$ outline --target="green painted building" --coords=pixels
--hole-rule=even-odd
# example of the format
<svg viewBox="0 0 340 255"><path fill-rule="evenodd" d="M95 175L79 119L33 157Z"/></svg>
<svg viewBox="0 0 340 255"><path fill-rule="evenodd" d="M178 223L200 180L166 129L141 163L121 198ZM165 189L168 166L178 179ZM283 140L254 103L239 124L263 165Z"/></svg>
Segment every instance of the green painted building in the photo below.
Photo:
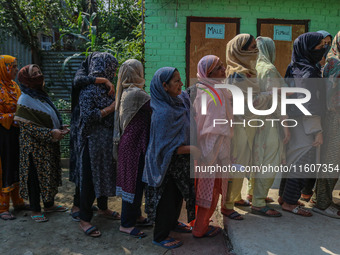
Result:
<svg viewBox="0 0 340 255"><path fill-rule="evenodd" d="M146 83L148 87L155 71L159 68L165 66L173 66L179 69L183 82L188 85L188 79L196 77L196 66L199 59L205 54L216 54L225 62L225 45L232 37L239 33L249 33L255 36L261 35L274 38L277 49L277 58L276 65L281 73L290 61L292 44L295 38L301 33L321 30L325 30L334 35L340 30L340 0L282 0L232 0L145 0L145 67ZM275 33L279 34L275 41ZM211 32L217 33L210 37Z"/></svg>

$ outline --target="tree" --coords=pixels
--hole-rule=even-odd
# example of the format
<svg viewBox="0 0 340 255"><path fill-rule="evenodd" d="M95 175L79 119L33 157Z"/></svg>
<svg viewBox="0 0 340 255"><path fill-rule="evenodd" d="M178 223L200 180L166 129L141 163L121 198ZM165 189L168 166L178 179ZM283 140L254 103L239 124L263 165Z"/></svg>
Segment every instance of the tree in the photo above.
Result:
<svg viewBox="0 0 340 255"><path fill-rule="evenodd" d="M61 25L65 24L68 17L68 11L64 3L59 0L0 0L0 29L8 35L10 36L14 35L24 44L30 47L32 51L32 57L34 63L40 64L40 46L38 36L41 32L50 34L53 28L57 28Z"/></svg>

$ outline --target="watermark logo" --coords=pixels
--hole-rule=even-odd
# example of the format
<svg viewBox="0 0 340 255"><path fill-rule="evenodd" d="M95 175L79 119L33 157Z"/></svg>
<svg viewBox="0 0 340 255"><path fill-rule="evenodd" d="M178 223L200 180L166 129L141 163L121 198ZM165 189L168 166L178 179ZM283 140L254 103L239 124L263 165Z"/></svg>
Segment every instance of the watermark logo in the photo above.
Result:
<svg viewBox="0 0 340 255"><path fill-rule="evenodd" d="M289 104L295 105L304 115L313 115L302 105L308 102L311 98L311 94L309 90L303 88L289 87L281 87L281 115L283 116L287 115L286 109ZM233 101L233 115L245 115L245 104L244 106L245 98L243 92L241 89L234 85L226 84L216 84L214 88L228 89L232 93ZM270 109L262 110L258 110L254 107L253 102L253 88L249 87L247 89L247 105L250 112L256 115L263 116L267 116L275 112L277 108L278 104L278 88L273 87L272 96L272 105ZM207 95L203 94L201 98L201 114L206 116L207 112ZM303 98L287 98L287 94L296 93L304 94L306 96ZM221 100L216 90L210 86L208 87L217 95L220 102L222 106ZM204 89L202 89L210 95L213 99L216 106L216 101L211 92Z"/></svg>

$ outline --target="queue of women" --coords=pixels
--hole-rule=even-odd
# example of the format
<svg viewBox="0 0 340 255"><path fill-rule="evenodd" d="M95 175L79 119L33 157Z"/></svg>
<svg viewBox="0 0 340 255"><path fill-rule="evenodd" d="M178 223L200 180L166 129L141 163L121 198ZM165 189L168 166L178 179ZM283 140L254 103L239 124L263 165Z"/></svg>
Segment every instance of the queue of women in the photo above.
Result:
<svg viewBox="0 0 340 255"><path fill-rule="evenodd" d="M32 220L46 223L48 212L63 212L69 209L53 202L61 182L59 142L70 131L71 141L70 180L75 183L74 203L70 214L72 219L79 222L80 229L88 236L98 237L102 234L91 222L96 198L99 216L122 221L118 231L140 239L147 235L140 228L154 225L153 243L168 249L179 247L183 242L170 237L170 231L190 233L197 238L216 236L222 229L210 224L210 219L215 210L221 194L221 213L232 220L244 220L243 216L234 210L234 206L251 206L252 213L270 217L282 216L280 212L267 205L274 200L267 196L275 177L275 173L268 174L264 177L257 173L250 175L247 200L240 197L244 178L204 178L200 175L190 179L190 168L194 163L227 165L236 164L245 166L290 164L298 166L319 163L317 155L321 151L320 163L340 164L340 102L339 98L340 84L336 78L340 78L340 31L334 38L325 31L304 33L294 41L292 60L283 79L275 67L275 42L266 36L255 38L248 34L239 34L226 44L226 68L218 56L207 55L200 60L197 67L198 82L184 91L179 71L174 67L163 67L156 71L150 85L150 95L144 91L145 82L142 63L130 58L119 67L118 80L115 91L112 81L118 68L118 61L111 54L96 52L87 57L76 74L72 91L72 110L71 131L63 124L59 113L44 89L44 77L38 65L29 65L22 68L18 75L19 87L14 81L18 72L17 59L7 55L0 56L0 148L1 170L0 217L4 220L11 220L16 218L9 210L10 198L15 209L30 209ZM226 89L216 89L224 106L217 108L212 98L207 98L208 115L194 114L201 112L201 99L204 93L222 80L239 87L246 96L249 86L253 89L253 100L258 110L269 109L272 104L272 88L288 86L307 88L311 93L311 99L305 106L313 115L304 117L298 109L289 108L285 117L274 111L273 117L296 120L298 124L290 128L268 123L261 127L253 127L221 125L213 128L210 124L214 118L241 121L253 118L254 114L248 111L242 116L233 116L231 93ZM332 202L332 192L338 179L338 175L325 177L290 175L282 176L278 201L283 210L305 217L312 216L311 211L305 208L300 199L314 201L313 211L335 218L340 218L339 206ZM108 208L108 197L122 196L121 214ZM184 199L186 203L188 225L178 221ZM142 199L145 191L145 212L149 217L142 216ZM43 213L40 205L41 199L44 207ZM29 205L25 204L23 199L29 200ZM258 120L265 116L255 116Z"/></svg>

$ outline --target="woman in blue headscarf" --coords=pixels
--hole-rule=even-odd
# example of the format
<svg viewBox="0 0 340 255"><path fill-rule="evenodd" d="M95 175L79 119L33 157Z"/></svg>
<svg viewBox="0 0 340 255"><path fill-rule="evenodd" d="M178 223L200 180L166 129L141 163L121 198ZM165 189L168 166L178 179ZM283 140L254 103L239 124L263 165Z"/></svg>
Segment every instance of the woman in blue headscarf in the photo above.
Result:
<svg viewBox="0 0 340 255"><path fill-rule="evenodd" d="M291 129L291 139L287 147L287 165L294 165L298 170L316 163L316 148L323 143L321 121L321 117L325 112L325 87L321 79L321 70L315 65L321 60L325 50L323 36L322 34L309 32L301 35L294 41L292 57L292 63L288 66L285 77L287 84L292 87L298 87L310 90L311 99L302 105L313 115L306 116L294 105L288 108L288 114L291 119L295 119L298 124ZM301 194L301 190L305 184L305 179L313 176L297 172L288 174L288 179L281 182L280 189L280 195L282 198L282 209L302 216L313 216L310 212L302 208L298 201ZM304 98L305 94L294 94L291 98Z"/></svg>
<svg viewBox="0 0 340 255"><path fill-rule="evenodd" d="M114 196L116 189L115 185L116 165L113 156L113 139L115 102L112 96L108 95L109 89L104 85L92 84L81 90L79 98L80 115L78 129L78 145L80 153L79 160L79 173L80 201L80 226L84 233L92 237L97 237L101 235L97 228L90 224L93 214L92 205L96 197L101 216L114 218L117 213L112 211L107 208L107 200L109 196ZM107 53L96 52L92 54L91 61L89 65L89 76L96 77L103 77L112 81L116 73L118 62L111 54Z"/></svg>
<svg viewBox="0 0 340 255"><path fill-rule="evenodd" d="M152 114L151 121L150 140L146 154L143 181L148 184L146 195L146 212L151 219L155 219L155 223L153 243L168 249L176 248L182 245L182 242L169 237L170 230L191 233L191 228L184 224L178 222L183 200L183 197L186 201L189 222L195 219L195 202L194 179L190 179L190 152L195 158L199 158L200 152L196 146L190 145L190 120L193 121L190 115L190 103L189 96L181 90L183 85L178 70L172 67L163 67L156 71L150 85ZM197 130L194 126L193 130Z"/></svg>

